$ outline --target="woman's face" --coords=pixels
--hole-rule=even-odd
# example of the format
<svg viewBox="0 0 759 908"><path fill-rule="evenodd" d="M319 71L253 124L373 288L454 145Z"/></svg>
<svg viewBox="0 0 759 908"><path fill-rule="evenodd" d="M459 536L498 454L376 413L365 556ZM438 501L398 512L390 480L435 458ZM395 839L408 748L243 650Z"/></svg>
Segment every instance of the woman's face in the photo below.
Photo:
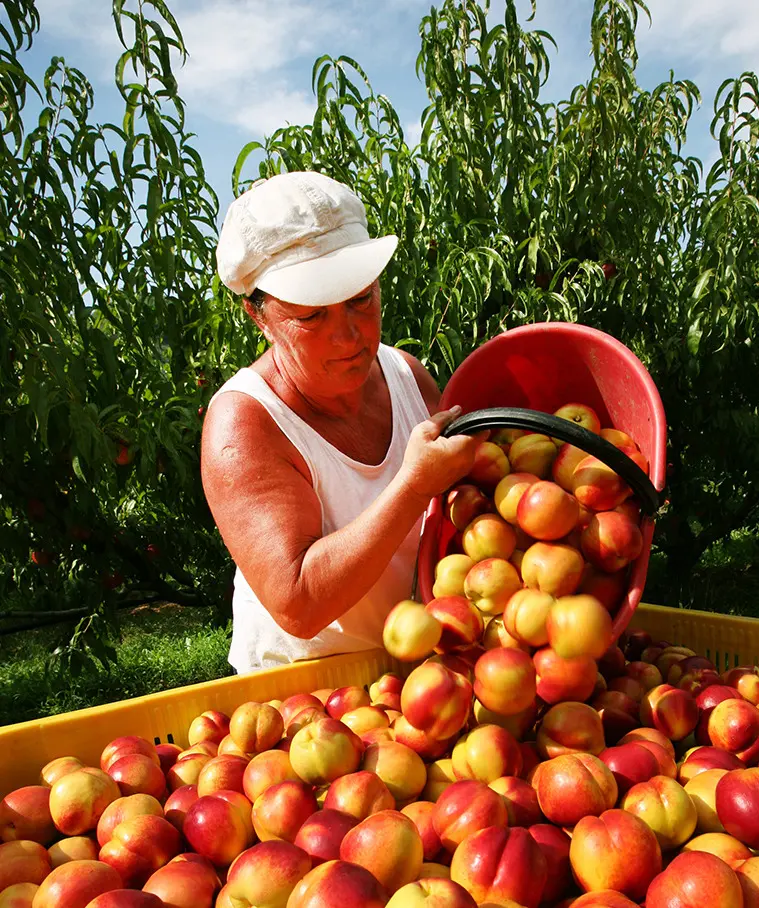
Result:
<svg viewBox="0 0 759 908"><path fill-rule="evenodd" d="M351 299L331 306L307 307L292 304L268 297L261 313L255 316L256 322L273 348L278 365L306 396L315 396L320 394L329 396L348 393L361 387L366 380L377 353L381 335L380 292L378 280Z"/></svg>

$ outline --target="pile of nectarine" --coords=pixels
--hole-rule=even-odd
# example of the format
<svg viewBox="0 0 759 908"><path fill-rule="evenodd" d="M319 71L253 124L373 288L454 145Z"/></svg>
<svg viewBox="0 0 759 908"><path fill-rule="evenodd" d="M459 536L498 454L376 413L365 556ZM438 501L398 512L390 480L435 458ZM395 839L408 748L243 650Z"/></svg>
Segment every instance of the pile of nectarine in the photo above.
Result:
<svg viewBox="0 0 759 908"><path fill-rule="evenodd" d="M749 666L724 671L690 650L633 630L601 654L575 653L574 624L563 617L550 626L570 649L544 646L531 655L519 646L493 646L473 660L471 643L455 644L414 667L406 679L388 672L370 685L308 691L280 701L241 703L230 716L210 709L190 723L186 749L129 735L107 743L98 766L85 766L74 756L63 756L42 767L38 784L10 791L0 803L0 908L329 908L333 906L567 908L757 908L759 902L759 673ZM594 678L582 693L563 687L561 671L540 695L542 666L589 660ZM518 625L534 641L538 622L523 615ZM538 614L552 612L538 599Z"/></svg>
<svg viewBox="0 0 759 908"><path fill-rule="evenodd" d="M540 434L511 429L496 430L479 446L473 470L460 484L449 491L444 502L448 527L444 538L453 537L448 554L435 567L434 596L465 596L487 616L501 615L513 591L523 587L559 597L580 592L595 596L613 616L627 587L627 567L641 553L640 510L629 487L620 476L595 457L574 446ZM599 417L589 406L569 403L554 415L573 421L620 449L647 473L648 461L630 436L614 428L601 428Z"/></svg>
<svg viewBox="0 0 759 908"><path fill-rule="evenodd" d="M307 691L277 701L240 703L230 716L210 708L190 722L184 748L127 734L106 744L97 767L65 754L41 768L39 783L8 792L0 803L0 908L475 908L759 908L759 673L753 666L725 671L691 650L634 630L612 644L611 616L624 584L624 566L635 554L636 513L625 490L608 470L543 436L498 433L466 483L448 495L448 518L460 529L459 548L439 562L437 597L426 605L407 600L388 615L384 638L389 653L409 663L407 676L387 672L366 688L355 685ZM608 434L637 457L632 440Z"/></svg>

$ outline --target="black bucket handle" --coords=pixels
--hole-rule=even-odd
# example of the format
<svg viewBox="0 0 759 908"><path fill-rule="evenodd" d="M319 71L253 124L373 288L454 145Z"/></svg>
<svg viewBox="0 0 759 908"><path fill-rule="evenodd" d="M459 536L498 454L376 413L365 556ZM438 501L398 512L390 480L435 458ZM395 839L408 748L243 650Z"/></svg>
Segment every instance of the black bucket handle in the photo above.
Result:
<svg viewBox="0 0 759 908"><path fill-rule="evenodd" d="M445 437L463 434L470 435L487 429L509 428L520 429L557 438L574 446L597 458L615 472L629 485L640 504L642 513L648 516L654 516L660 508L661 496L646 473L626 454L602 437L569 420L542 412L523 408L498 407L473 411L454 420L445 427L441 434Z"/></svg>

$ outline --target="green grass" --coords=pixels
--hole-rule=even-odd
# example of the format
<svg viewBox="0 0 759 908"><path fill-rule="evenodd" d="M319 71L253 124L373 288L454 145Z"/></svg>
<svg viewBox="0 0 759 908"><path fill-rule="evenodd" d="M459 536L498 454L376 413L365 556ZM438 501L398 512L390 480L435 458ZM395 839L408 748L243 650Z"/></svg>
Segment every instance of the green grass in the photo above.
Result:
<svg viewBox="0 0 759 908"><path fill-rule="evenodd" d="M75 678L49 671L48 658L61 632L47 628L13 635L0 639L0 725L8 724L115 701L225 676L232 673L227 661L230 628L213 626L203 610L163 605L159 607L142 606L121 619L121 641L117 645L118 662L107 671L98 667Z"/></svg>

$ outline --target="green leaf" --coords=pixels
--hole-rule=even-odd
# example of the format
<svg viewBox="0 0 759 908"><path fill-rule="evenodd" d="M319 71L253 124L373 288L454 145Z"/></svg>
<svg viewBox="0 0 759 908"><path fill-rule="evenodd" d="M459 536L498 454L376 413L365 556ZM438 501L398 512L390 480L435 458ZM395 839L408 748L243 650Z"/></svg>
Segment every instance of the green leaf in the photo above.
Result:
<svg viewBox="0 0 759 908"><path fill-rule="evenodd" d="M156 176L149 180L146 206L148 222L148 226L155 227L161 202L162 194L160 179Z"/></svg>
<svg viewBox="0 0 759 908"><path fill-rule="evenodd" d="M689 352L694 356L698 354L701 342L703 336L703 332L700 326L700 321L698 318L689 326L687 337L687 347Z"/></svg>
<svg viewBox="0 0 759 908"><path fill-rule="evenodd" d="M76 476L81 482L85 483L87 480L84 472L79 454L75 454L72 459L72 467Z"/></svg>
<svg viewBox="0 0 759 908"><path fill-rule="evenodd" d="M240 195L240 181L239 183L240 174L247 160L254 151L265 148L259 141L250 141L243 146L236 159L233 167L232 176L232 189L235 196Z"/></svg>
<svg viewBox="0 0 759 908"><path fill-rule="evenodd" d="M539 239L536 235L530 238L528 246L528 260L530 273L534 274L537 268L537 259L539 247Z"/></svg>
<svg viewBox="0 0 759 908"><path fill-rule="evenodd" d="M700 300L707 290L708 286L714 275L714 269L710 268L705 271L698 277L692 295L692 299L696 301Z"/></svg>

